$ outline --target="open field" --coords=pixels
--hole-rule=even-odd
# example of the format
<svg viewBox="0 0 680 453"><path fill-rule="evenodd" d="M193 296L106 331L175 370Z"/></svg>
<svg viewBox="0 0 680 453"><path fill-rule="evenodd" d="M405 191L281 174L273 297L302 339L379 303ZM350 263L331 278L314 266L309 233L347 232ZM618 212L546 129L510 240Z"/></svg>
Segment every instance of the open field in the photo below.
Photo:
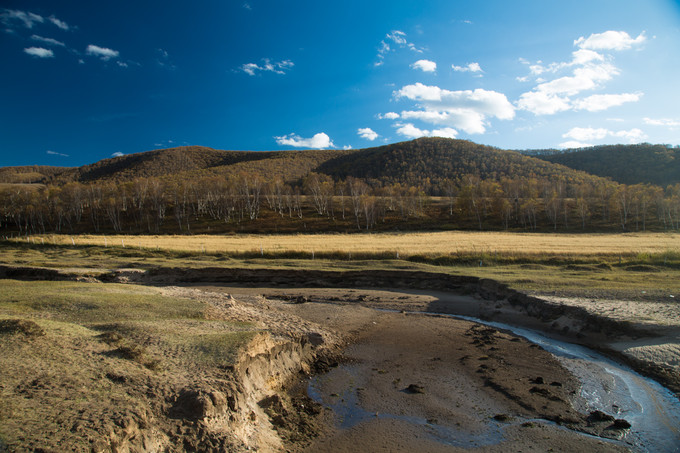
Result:
<svg viewBox="0 0 680 453"><path fill-rule="evenodd" d="M637 253L657 254L667 252L680 252L680 233L577 234L474 232L451 231L447 232L356 234L237 235L216 236L212 235L181 236L127 235L106 236L84 235L56 235L36 236L29 239L35 243L132 247L181 251L235 254L258 252L269 254L303 253L376 254L397 253L401 256L484 253L523 254L557 254L577 256L606 255Z"/></svg>

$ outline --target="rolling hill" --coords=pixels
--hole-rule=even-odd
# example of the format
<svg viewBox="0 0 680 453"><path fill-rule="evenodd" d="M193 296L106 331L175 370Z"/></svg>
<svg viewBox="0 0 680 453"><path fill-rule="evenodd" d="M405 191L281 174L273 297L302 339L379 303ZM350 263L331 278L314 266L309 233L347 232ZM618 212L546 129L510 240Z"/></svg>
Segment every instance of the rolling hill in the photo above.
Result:
<svg viewBox="0 0 680 453"><path fill-rule="evenodd" d="M550 150L542 151L526 151L525 153L546 161L564 165L573 169L580 170L596 175L611 178L619 183L630 184L646 183L664 187L680 183L680 148L672 148L665 145L638 144L634 145L609 145L575 150L559 151Z"/></svg>

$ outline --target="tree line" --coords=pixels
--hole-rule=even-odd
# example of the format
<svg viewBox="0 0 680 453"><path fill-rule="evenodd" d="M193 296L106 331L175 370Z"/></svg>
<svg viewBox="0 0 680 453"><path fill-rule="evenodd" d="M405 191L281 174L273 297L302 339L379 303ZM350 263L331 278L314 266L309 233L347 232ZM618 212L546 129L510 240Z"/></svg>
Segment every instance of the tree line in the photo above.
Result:
<svg viewBox="0 0 680 453"><path fill-rule="evenodd" d="M635 231L680 229L680 183L663 188L648 184L624 185L603 179L583 181L560 177L550 179L527 176L485 179L476 174L464 174L455 178L446 178L425 187L349 176L337 181L329 175L311 172L304 179L286 183L280 176L266 179L255 173L241 173L235 176L206 176L190 179L137 178L124 183L106 182L81 183L73 182L60 186L7 185L0 190L0 227L4 235L58 233L180 233L244 231L272 232L272 225L285 230L334 231L404 229L454 229L546 231L603 230Z"/></svg>

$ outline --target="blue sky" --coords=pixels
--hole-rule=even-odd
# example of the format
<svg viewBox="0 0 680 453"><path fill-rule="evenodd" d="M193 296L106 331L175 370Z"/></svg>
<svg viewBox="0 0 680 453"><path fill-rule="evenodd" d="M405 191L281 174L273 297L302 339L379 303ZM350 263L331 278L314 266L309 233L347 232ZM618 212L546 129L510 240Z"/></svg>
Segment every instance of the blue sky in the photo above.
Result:
<svg viewBox="0 0 680 453"><path fill-rule="evenodd" d="M0 5L0 165L84 165L110 156L184 145L201 145L218 149L261 150L320 148L363 148L430 135L453 137L509 149L570 147L616 143L680 143L680 3L676 0L468 1L347 0L342 2L259 0L181 2L117 1L4 1Z"/></svg>

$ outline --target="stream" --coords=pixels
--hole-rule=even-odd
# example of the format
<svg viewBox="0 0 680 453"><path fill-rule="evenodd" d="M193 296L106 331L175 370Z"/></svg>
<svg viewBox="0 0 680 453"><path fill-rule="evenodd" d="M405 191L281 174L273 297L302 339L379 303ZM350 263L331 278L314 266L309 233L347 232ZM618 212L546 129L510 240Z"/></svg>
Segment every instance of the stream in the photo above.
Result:
<svg viewBox="0 0 680 453"><path fill-rule="evenodd" d="M652 379L646 378L629 368L585 347L552 339L534 331L501 323L491 322L465 316L447 315L455 318L474 322L514 333L540 346L552 354L581 381L581 395L585 401L584 407L575 408L583 413L599 410L631 422L632 428L620 442L635 451L646 452L680 452L680 401L668 390ZM432 436L443 444L472 447L497 444L503 439L502 426L491 420L484 432L475 434L436 425L430 425L427 420L390 414L379 414L385 418L396 418L417 425L427 425ZM347 429L369 418L373 415L360 406L354 392L348 392L340 398L325 398L320 388L323 375L314 378L310 383L308 390L309 395L318 402L327 404L333 409L341 423L341 429ZM351 380L355 377L356 372L351 365L344 365L334 372L346 375L346 379Z"/></svg>

